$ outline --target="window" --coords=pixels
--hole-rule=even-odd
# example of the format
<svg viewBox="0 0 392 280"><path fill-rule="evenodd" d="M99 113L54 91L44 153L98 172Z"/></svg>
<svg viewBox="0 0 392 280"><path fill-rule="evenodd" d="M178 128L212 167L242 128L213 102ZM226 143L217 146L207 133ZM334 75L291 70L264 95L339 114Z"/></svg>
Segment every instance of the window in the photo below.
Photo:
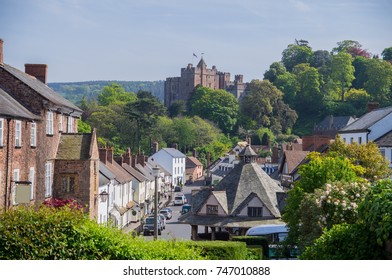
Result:
<svg viewBox="0 0 392 280"><path fill-rule="evenodd" d="M76 174L62 174L61 177L61 182L62 192L69 193L75 193L77 190L78 175Z"/></svg>
<svg viewBox="0 0 392 280"><path fill-rule="evenodd" d="M262 207L248 207L248 216L251 217L262 217L263 215Z"/></svg>
<svg viewBox="0 0 392 280"><path fill-rule="evenodd" d="M352 136L350 139L350 144L353 144L354 140L354 138Z"/></svg>
<svg viewBox="0 0 392 280"><path fill-rule="evenodd" d="M31 189L30 198L31 200L34 199L34 195L35 181L35 171L34 167L30 167L29 178L30 183L31 181Z"/></svg>
<svg viewBox="0 0 392 280"><path fill-rule="evenodd" d="M52 164L51 162L47 162L45 165L45 197L50 197L52 193L51 187L52 183Z"/></svg>
<svg viewBox="0 0 392 280"><path fill-rule="evenodd" d="M0 118L0 147L3 146L3 137L4 123L4 119Z"/></svg>
<svg viewBox="0 0 392 280"><path fill-rule="evenodd" d="M343 142L346 143L346 138L343 138Z"/></svg>
<svg viewBox="0 0 392 280"><path fill-rule="evenodd" d="M12 178L14 182L13 187L13 204L16 204L16 186L18 181L19 183L19 169L14 169L13 174L13 178Z"/></svg>
<svg viewBox="0 0 392 280"><path fill-rule="evenodd" d="M53 112L49 111L47 111L46 118L46 134L49 135L53 135Z"/></svg>
<svg viewBox="0 0 392 280"><path fill-rule="evenodd" d="M380 149L380 152L383 158L384 157L385 159L385 149Z"/></svg>
<svg viewBox="0 0 392 280"><path fill-rule="evenodd" d="M59 131L62 132L63 130L63 115L61 114L59 114Z"/></svg>
<svg viewBox="0 0 392 280"><path fill-rule="evenodd" d="M32 144L29 144L33 147L36 147L36 123L31 123L31 134L30 143Z"/></svg>
<svg viewBox="0 0 392 280"><path fill-rule="evenodd" d="M69 133L73 133L73 118L70 116L68 116L68 123L67 132Z"/></svg>
<svg viewBox="0 0 392 280"><path fill-rule="evenodd" d="M358 143L361 144L362 144L362 137L359 137L358 139Z"/></svg>
<svg viewBox="0 0 392 280"><path fill-rule="evenodd" d="M21 126L21 121L15 121L15 146L17 147L21 147L22 143L21 134L22 124Z"/></svg>
<svg viewBox="0 0 392 280"><path fill-rule="evenodd" d="M206 205L206 211L207 215L218 215L218 206L216 205Z"/></svg>

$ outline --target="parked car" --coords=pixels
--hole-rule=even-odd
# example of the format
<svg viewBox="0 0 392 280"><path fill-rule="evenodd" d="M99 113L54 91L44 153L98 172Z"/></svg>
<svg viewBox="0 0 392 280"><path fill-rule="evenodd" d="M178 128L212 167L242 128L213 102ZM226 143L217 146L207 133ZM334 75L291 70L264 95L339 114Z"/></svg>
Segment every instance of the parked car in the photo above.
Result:
<svg viewBox="0 0 392 280"><path fill-rule="evenodd" d="M143 232L144 236L148 235L152 233L154 233L154 219L155 221L154 217L147 217L144 222L143 227ZM161 235L162 227L162 225L159 218L158 219L158 235Z"/></svg>
<svg viewBox="0 0 392 280"><path fill-rule="evenodd" d="M174 188L174 192L181 192L182 191L181 186L177 186Z"/></svg>
<svg viewBox="0 0 392 280"><path fill-rule="evenodd" d="M165 229L166 227L166 217L162 214L160 214L158 215L161 221L162 227L162 229Z"/></svg>
<svg viewBox="0 0 392 280"><path fill-rule="evenodd" d="M172 212L170 208L164 208L160 210L160 214L162 214L167 218L165 219L170 220L172 217Z"/></svg>
<svg viewBox="0 0 392 280"><path fill-rule="evenodd" d="M173 205L184 205L186 203L186 199L184 194L180 193L178 193L174 196Z"/></svg>

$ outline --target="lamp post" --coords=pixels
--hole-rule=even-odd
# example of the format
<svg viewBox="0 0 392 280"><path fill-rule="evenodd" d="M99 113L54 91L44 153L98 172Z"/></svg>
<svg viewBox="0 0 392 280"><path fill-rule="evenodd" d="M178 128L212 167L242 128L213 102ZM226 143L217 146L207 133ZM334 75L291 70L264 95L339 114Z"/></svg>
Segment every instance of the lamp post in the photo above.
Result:
<svg viewBox="0 0 392 280"><path fill-rule="evenodd" d="M153 168L153 175L155 178L154 200L154 240L157 240L158 234L158 180L160 172L160 169L156 166L154 167Z"/></svg>
<svg viewBox="0 0 392 280"><path fill-rule="evenodd" d="M105 190L103 190L99 195L102 202L107 202L106 207L107 208L106 211L107 214L106 219L106 223L108 226L108 222L109 216L108 218L109 206L109 198L108 200L109 193Z"/></svg>

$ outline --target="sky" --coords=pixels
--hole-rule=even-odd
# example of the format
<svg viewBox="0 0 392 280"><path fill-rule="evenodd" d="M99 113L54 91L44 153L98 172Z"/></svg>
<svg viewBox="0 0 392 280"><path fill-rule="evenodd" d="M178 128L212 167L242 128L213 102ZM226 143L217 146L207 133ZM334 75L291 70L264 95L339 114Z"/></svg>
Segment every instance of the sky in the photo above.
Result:
<svg viewBox="0 0 392 280"><path fill-rule="evenodd" d="M4 63L24 71L24 63L39 63L48 64L48 82L71 82L100 80L143 81L164 80L168 77L180 76L181 69L191 63L196 66L202 55L209 69L215 65L219 71L230 73L233 80L235 74L242 74L246 82L256 79L263 79L263 74L273 62L281 60L282 52L289 45L300 39L307 40L313 50L331 50L342 40L356 40L372 54L380 54L386 48L392 46L392 1L388 0L202 0L193 1L187 0L0 0L0 36L3 40Z"/></svg>

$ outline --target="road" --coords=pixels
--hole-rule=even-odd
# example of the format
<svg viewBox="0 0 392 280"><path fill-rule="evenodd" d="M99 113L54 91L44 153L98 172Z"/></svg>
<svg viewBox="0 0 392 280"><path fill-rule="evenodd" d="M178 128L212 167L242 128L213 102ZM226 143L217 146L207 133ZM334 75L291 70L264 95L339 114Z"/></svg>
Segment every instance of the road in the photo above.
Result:
<svg viewBox="0 0 392 280"><path fill-rule="evenodd" d="M180 216L180 212L183 206L178 206L168 205L173 211L173 215L171 219L166 221L166 228L162 232L160 236L158 234L158 239L164 239L168 240L173 239L182 240L180 239L187 240L191 240L191 226L187 224L183 224L178 222L178 217ZM187 199L189 204L191 197L191 192L193 189L197 189L200 187L194 187L186 186L183 188L183 192ZM143 236L148 240L153 240L153 235L148 236Z"/></svg>

